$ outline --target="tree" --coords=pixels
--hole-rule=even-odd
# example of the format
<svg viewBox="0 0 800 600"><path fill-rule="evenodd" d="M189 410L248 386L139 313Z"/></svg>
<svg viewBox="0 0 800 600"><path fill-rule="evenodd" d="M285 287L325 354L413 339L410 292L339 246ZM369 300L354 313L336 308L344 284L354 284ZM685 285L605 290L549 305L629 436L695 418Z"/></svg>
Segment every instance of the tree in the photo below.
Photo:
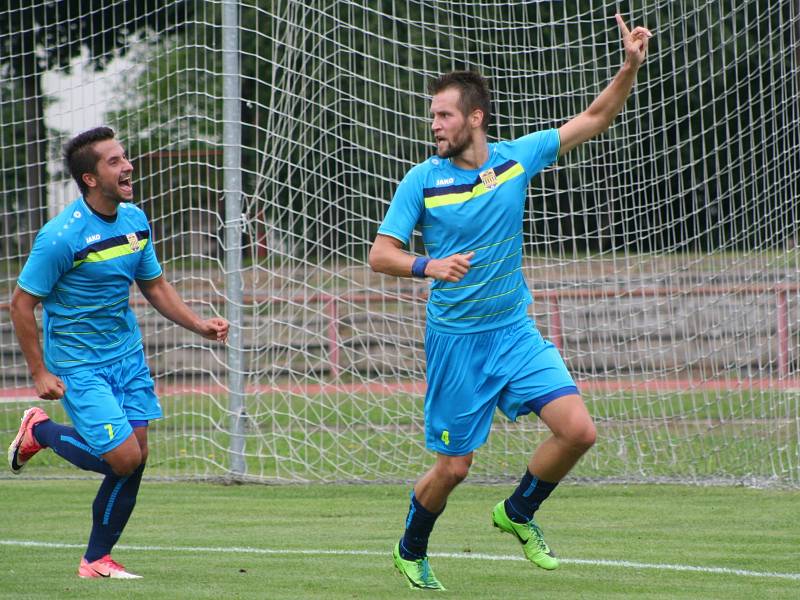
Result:
<svg viewBox="0 0 800 600"><path fill-rule="evenodd" d="M478 69L491 77L497 117L489 131L492 138L510 139L540 127L556 127L586 108L617 71L623 55L612 9L605 4L587 9L585 2L460 3L456 12L447 3L347 2L243 0L240 14L243 192L262 213L249 215L254 222L274 223L293 240L297 255L321 259L359 256L372 238L397 182L409 168L431 152L430 137L424 86L432 74L453 69ZM798 213L789 190L794 183L771 167L772 155L792 157L798 136L796 83L786 65L793 64L797 44L792 41L792 3L755 0L737 3L715 2L664 3L633 10L627 20L655 29L651 52L623 113L609 132L585 145L534 183L527 235L536 242L564 244L560 252L604 252L625 247L633 252L679 252L718 249L745 250L786 241L795 231ZM137 85L144 93L132 131L146 134L152 148L166 148L182 142L220 148L221 67L219 10L213 6L176 47L157 54ZM494 24L525 24L517 33L506 27L501 45ZM183 135L175 126L192 121L192 138Z"/></svg>
<svg viewBox="0 0 800 600"><path fill-rule="evenodd" d="M25 138L25 129L22 114L25 105L19 101L21 94L21 83L4 75L4 68L0 68L0 147L2 151L0 158L0 209L4 215L0 223L0 255L10 258L18 254L15 242L18 230L15 214L18 210L19 200L26 191L20 186L24 179L25 146L19 142Z"/></svg>
<svg viewBox="0 0 800 600"><path fill-rule="evenodd" d="M21 250L23 254L30 248L34 236L46 218L46 173L47 135L44 119L44 102L41 83L43 73L53 68L69 69L71 60L86 48L94 67L101 69L114 58L127 53L129 37L137 31L148 27L163 32L180 28L187 20L189 5L183 0L164 2L160 0L134 0L110 3L103 0L6 0L6 6L0 13L0 68L6 77L21 85L26 173L27 177L28 219L19 229Z"/></svg>

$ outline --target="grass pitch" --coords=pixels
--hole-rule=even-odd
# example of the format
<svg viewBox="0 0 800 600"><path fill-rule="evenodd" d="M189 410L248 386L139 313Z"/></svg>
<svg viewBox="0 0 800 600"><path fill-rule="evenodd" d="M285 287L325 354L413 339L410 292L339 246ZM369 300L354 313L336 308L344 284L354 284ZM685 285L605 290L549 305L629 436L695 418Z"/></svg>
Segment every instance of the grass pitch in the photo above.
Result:
<svg viewBox="0 0 800 600"><path fill-rule="evenodd" d="M90 506L99 480L33 480L34 469L24 478L0 480L0 592L1 598L287 598L417 598L422 592L409 590L392 565L391 548L401 534L408 504L408 485L225 486L203 483L171 483L144 481L135 512L113 556L145 579L137 580L79 580L75 573L90 527ZM800 521L797 517L800 492L723 487L561 485L539 513L548 541L564 562L559 570L547 573L522 560L521 548L511 537L490 527L490 512L494 503L509 493L511 486L474 485L467 482L455 491L431 538L431 562L451 598L766 598L800 598Z"/></svg>

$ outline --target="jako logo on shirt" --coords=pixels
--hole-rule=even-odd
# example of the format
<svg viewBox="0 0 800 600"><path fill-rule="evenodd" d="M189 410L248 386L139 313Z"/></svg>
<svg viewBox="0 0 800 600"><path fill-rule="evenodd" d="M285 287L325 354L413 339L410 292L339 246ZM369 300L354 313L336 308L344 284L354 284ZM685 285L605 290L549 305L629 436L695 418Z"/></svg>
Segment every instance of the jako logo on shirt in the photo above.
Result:
<svg viewBox="0 0 800 600"><path fill-rule="evenodd" d="M449 185L454 183L454 178L450 177L452 178L443 179L439 179L435 182L437 186Z"/></svg>
<svg viewBox="0 0 800 600"><path fill-rule="evenodd" d="M100 234L95 234L85 238L85 242L86 244L90 244L93 242L100 240L101 236Z"/></svg>

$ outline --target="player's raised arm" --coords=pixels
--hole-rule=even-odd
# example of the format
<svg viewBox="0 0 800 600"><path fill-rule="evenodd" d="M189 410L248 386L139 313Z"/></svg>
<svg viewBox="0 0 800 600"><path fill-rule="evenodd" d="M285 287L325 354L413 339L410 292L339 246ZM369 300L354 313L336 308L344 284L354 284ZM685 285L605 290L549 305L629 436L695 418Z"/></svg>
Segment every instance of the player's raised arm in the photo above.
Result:
<svg viewBox="0 0 800 600"><path fill-rule="evenodd" d="M645 60L649 38L653 36L650 31L643 27L636 27L630 32L621 16L617 13L616 18L621 34L626 56L624 63L612 81L584 112L575 117L559 128L560 144L559 156L563 155L584 142L602 133L608 128L622 108L631 90L640 66Z"/></svg>

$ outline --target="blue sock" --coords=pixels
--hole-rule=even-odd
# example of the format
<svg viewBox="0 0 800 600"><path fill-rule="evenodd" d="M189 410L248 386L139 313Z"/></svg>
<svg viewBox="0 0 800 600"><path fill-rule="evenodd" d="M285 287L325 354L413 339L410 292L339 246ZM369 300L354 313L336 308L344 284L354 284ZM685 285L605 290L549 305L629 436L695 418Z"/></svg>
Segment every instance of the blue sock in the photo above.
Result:
<svg viewBox="0 0 800 600"><path fill-rule="evenodd" d="M141 464L131 475L124 477L119 477L115 475L107 475L101 485L93 504L93 524L86 553L84 557L88 562L92 562L110 553L113 547L121 535L134 508L145 465Z"/></svg>
<svg viewBox="0 0 800 600"><path fill-rule="evenodd" d="M505 502L505 507L506 513L511 520L516 523L526 523L532 519L534 514L541 504L550 494L558 484L558 482L553 483L540 480L527 470L525 474L522 478L519 485L514 492Z"/></svg>
<svg viewBox="0 0 800 600"><path fill-rule="evenodd" d="M410 505L406 523L406 529L403 537L400 541L399 550L401 557L406 560L417 560L426 556L429 537L436 520L442 513L444 508L437 513L433 513L424 508L417 500L412 491Z"/></svg>
<svg viewBox="0 0 800 600"><path fill-rule="evenodd" d="M33 432L34 437L42 446L51 448L55 453L74 465L81 469L112 476L113 471L108 463L96 454L74 428L58 424L51 420L47 420L39 423L34 427Z"/></svg>

